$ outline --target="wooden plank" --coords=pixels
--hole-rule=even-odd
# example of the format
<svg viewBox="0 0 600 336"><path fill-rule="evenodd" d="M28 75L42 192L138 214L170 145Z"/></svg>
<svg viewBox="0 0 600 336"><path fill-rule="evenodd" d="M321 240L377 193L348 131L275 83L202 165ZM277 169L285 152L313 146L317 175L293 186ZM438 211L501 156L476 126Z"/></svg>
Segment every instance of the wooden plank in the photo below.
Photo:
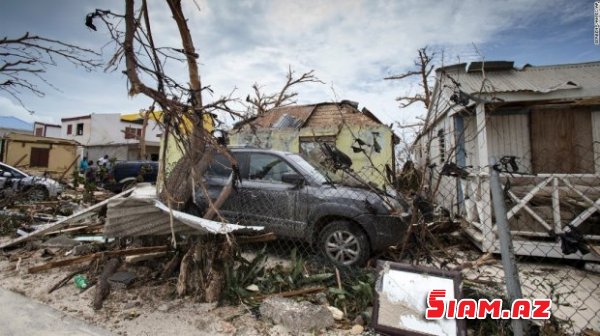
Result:
<svg viewBox="0 0 600 336"><path fill-rule="evenodd" d="M546 186L552 179L552 177L549 177L543 181L539 184L534 187L524 198L518 201L519 203L512 208L507 214L507 218L510 219L531 200L539 190Z"/></svg>
<svg viewBox="0 0 600 336"><path fill-rule="evenodd" d="M51 223L38 230L32 232L27 235L16 238L4 243L0 246L0 250L11 246L28 240L32 238L46 233L51 231L55 231L66 225L71 222L85 217L91 215L91 212L98 210L102 207L110 202L111 200L125 196L131 193L135 189L130 189L85 209L65 218L53 223Z"/></svg>
<svg viewBox="0 0 600 336"><path fill-rule="evenodd" d="M570 224L575 227L579 226L582 223L590 217L593 213L597 211L597 207L600 206L600 199L598 199L593 205L578 215Z"/></svg>
<svg viewBox="0 0 600 336"><path fill-rule="evenodd" d="M79 159L80 157L79 153L76 157L67 168L61 175L58 180L58 181L62 181L62 180L67 173L74 165Z"/></svg>
<svg viewBox="0 0 600 336"><path fill-rule="evenodd" d="M123 250L99 252L93 254L54 261L32 267L28 269L28 273L35 273L51 269L53 268L71 265L87 262L98 258L105 257L128 256L144 254L156 252L161 252L168 251L169 246L159 246L135 248Z"/></svg>
<svg viewBox="0 0 600 336"><path fill-rule="evenodd" d="M543 226L549 231L553 231L552 227L525 203L524 203L523 207L526 212L530 215L538 222ZM519 198L510 191L507 192L511 199L512 199L516 202L520 202Z"/></svg>
<svg viewBox="0 0 600 336"><path fill-rule="evenodd" d="M590 158L590 153L593 153L592 140L592 123L590 110L586 108L577 108L547 109L533 109L531 113L531 142L533 173L594 173L594 157Z"/></svg>
<svg viewBox="0 0 600 336"><path fill-rule="evenodd" d="M560 209L560 198L558 178L554 177L553 180L552 203L553 214L554 228L554 232L558 234L558 233L562 232L562 227Z"/></svg>
<svg viewBox="0 0 600 336"><path fill-rule="evenodd" d="M570 183L567 179L563 178L561 178L561 179L565 185L574 191L581 197L586 201L592 206L594 206L599 212L600 210L600 206L595 204L595 202L591 199L585 195Z"/></svg>

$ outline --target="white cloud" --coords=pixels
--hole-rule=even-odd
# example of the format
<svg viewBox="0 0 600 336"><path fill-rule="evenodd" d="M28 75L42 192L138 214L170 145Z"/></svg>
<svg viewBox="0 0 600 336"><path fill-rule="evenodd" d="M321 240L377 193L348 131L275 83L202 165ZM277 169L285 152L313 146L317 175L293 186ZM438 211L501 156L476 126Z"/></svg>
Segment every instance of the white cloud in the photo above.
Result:
<svg viewBox="0 0 600 336"><path fill-rule="evenodd" d="M48 116L38 115L35 113L31 114L25 109L21 106L16 104L12 101L5 97L0 96L0 116L12 116L27 122L33 123L34 121L38 121L48 123L56 123L57 120L53 118Z"/></svg>
<svg viewBox="0 0 600 336"><path fill-rule="evenodd" d="M371 109L383 122L402 121L410 122L425 109L416 106L400 111L394 97L415 91L415 83L408 81L384 81L383 77L405 71L413 64L417 49L426 45L445 50L445 63L449 64L480 57L473 51L472 43L483 44L492 42L500 33L509 29L522 28L525 35L535 15L557 15L562 23L581 19L581 7L564 0L449 1L427 0L384 1L352 0L315 0L291 1L245 0L241 2L210 0L196 0L183 3L195 44L200 56L203 85L211 85L217 97L237 88L237 95L243 98L249 93L254 82L264 85L267 92L276 91L282 84L289 64L299 73L313 69L326 85L306 85L298 87L300 104L350 98ZM148 99L128 98L125 78L122 74L84 73L70 66L53 73L49 70L48 79L64 92L57 93L49 90L45 98L23 97L39 114L28 116L27 112L5 98L0 101L2 110L16 111L28 119L55 118L97 112L125 112L147 107ZM179 33L166 5L161 2L150 2L150 15L153 22L153 33L158 45L180 47ZM77 22L83 32L76 35L84 45L102 46L108 39L103 27L96 33L84 31L79 16ZM13 23L9 28L27 31L33 24L41 31L51 28L29 17L20 28ZM185 64L172 63L170 76L186 81ZM108 1L94 5L123 13L123 4L119 1ZM84 13L88 5L73 1L68 10ZM59 35L54 37L75 42L69 36ZM564 15L556 12L556 7L564 11ZM65 20L71 20L71 15L64 14ZM0 29L3 16L0 12Z"/></svg>

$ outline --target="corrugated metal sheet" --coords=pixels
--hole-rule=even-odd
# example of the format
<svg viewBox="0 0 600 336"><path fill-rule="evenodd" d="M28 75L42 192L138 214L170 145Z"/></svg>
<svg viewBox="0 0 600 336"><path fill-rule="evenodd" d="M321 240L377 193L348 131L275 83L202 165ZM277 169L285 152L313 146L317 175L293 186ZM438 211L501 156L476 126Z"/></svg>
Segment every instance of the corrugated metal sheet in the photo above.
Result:
<svg viewBox="0 0 600 336"><path fill-rule="evenodd" d="M593 63L572 64L548 66L525 66L522 70L515 69L504 71L489 71L485 73L485 81L481 72L466 72L465 67L454 67L444 68L444 71L460 84L463 91L470 93L476 93L481 91L498 93L507 92L518 92L522 91L540 93L547 93L560 90L564 90L586 88L600 88L600 62L591 62ZM447 78L446 81L451 82Z"/></svg>
<svg viewBox="0 0 600 336"><path fill-rule="evenodd" d="M113 200L108 203L106 220L103 233L107 237L127 237L161 235L167 235L171 234L170 216L166 207L162 203L156 204L157 200L155 186L144 185L135 189L131 196ZM176 233L187 234L226 233L248 227L232 224L225 224L218 222L205 220L194 216L177 211L173 211L174 218L173 229Z"/></svg>

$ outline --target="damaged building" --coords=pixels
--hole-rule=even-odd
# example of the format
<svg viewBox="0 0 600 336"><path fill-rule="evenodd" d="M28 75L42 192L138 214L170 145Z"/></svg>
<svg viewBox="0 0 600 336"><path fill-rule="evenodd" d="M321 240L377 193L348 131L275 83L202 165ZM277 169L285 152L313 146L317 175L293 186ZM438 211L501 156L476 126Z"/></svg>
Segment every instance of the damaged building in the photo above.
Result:
<svg viewBox="0 0 600 336"><path fill-rule="evenodd" d="M351 159L352 163L350 168L367 180L381 186L387 181L391 181L395 175L395 154L394 147L398 139L389 126L385 125L370 111L366 108L358 109L358 103L345 100L337 103L329 102L305 105L293 105L275 108L262 114L236 124L230 135L230 145L249 146L299 153L312 162L322 164L324 143L332 148L336 148Z"/></svg>
<svg viewBox="0 0 600 336"><path fill-rule="evenodd" d="M435 86L425 128L415 141L413 151L418 163L427 174L426 182L436 203L466 221L466 230L472 239L482 250L495 252L499 249L490 196L489 171L492 158L498 161L496 168L500 170L507 206L509 222L517 254L555 257L594 258L583 251L567 251L564 237L573 231L580 232L586 240L598 242L600 238L600 62L538 66L526 65L518 70L511 61L462 63L437 69Z"/></svg>

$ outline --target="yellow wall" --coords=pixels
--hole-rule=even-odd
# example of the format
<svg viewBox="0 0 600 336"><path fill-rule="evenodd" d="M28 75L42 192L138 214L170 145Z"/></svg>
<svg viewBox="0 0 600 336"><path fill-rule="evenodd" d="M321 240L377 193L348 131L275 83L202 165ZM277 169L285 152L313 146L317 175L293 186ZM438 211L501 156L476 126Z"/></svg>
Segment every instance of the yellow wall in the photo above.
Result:
<svg viewBox="0 0 600 336"><path fill-rule="evenodd" d="M165 153L165 172L168 177L170 172L183 155L183 152L181 148L178 144L174 137L169 134L164 134L161 138L160 144L159 157L159 161L162 165L163 150L165 143L166 136L168 137L167 146ZM203 114L204 122L204 128L210 132L214 129L214 121L211 115L207 114ZM192 124L187 122L185 125L180 125L180 127L183 131L188 132L191 130ZM162 178L162 174L160 169L159 171L158 182L157 184L159 189L161 188Z"/></svg>
<svg viewBox="0 0 600 336"><path fill-rule="evenodd" d="M245 145L249 144L259 147L296 153L300 153L300 137L325 136L336 136L336 147L351 158L353 163L351 168L362 177L381 186L385 183L385 165L389 164L393 169L393 156L392 133L390 129L383 125L377 126L346 126L339 128L327 128L317 129L313 128L293 129L261 129L254 132L250 130L244 130L230 134L230 145ZM378 153L374 151L372 147L363 147L368 155L362 152L356 153L351 148L355 143L356 137L368 144L373 144L374 137L382 150Z"/></svg>
<svg viewBox="0 0 600 336"><path fill-rule="evenodd" d="M18 164L18 168L26 170L34 174L48 172L54 177L60 176L69 166L75 159L77 155L77 146L68 144L51 144L9 140L5 140L5 151L3 161L9 165L14 165L26 154L27 156ZM47 168L41 167L30 167L30 160L31 148L49 148L49 159ZM69 176L74 168L78 167L79 162L76 162L66 174L65 176Z"/></svg>

